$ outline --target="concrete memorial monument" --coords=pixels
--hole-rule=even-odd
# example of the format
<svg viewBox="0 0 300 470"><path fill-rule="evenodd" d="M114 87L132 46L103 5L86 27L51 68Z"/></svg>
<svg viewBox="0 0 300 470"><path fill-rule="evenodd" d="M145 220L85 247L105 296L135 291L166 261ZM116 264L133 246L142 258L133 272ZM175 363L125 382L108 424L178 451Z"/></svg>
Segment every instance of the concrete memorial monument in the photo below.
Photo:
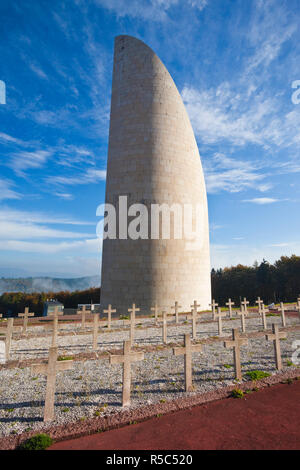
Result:
<svg viewBox="0 0 300 470"><path fill-rule="evenodd" d="M190 121L181 97L167 69L155 53L139 39L123 35L115 39L112 89L105 203L112 208L116 221L109 233L105 221L104 228L101 284L101 305L114 304L118 311L123 311L134 302L139 305L143 314L148 314L152 305L170 306L180 291L183 310L188 311L191 298L197 298L204 310L208 308L211 296L208 216L206 189L199 151ZM186 205L194 220L197 212L197 231L191 228L191 233L184 233L182 212ZM168 217L174 214L174 223L168 223ZM135 227L141 224L143 228L138 232Z"/></svg>

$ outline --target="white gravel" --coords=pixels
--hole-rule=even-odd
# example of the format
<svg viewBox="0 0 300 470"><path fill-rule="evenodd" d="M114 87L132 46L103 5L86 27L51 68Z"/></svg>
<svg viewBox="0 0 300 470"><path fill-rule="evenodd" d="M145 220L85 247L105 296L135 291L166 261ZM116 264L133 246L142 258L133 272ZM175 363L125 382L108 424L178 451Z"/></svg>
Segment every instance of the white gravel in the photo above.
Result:
<svg viewBox="0 0 300 470"><path fill-rule="evenodd" d="M55 409L56 419L52 424L62 424L98 415L103 415L119 411L121 406L122 378L122 370L120 365L109 366L108 357L95 360L73 361L74 369L57 374L56 386ZM0 370L0 436L32 429L48 429L42 420L46 379L44 375L32 376L29 368L4 368ZM164 350L145 353L145 360L132 365L132 407L187 396L184 391L183 356L173 356L171 348ZM195 393L202 393L234 383L233 357L232 350L225 349L222 341L203 345L203 351L193 355L193 381ZM262 370L272 374L276 373L273 346L272 342L267 342L264 337L249 340L249 345L242 348L241 356L243 374L248 370ZM46 357L51 338L46 336L19 340L12 342L12 359L39 358ZM70 354L91 351L92 334L87 335L77 335L73 334L59 337L59 354ZM130 335L127 329L119 332L99 333L99 352L119 347ZM162 336L161 329L150 327L146 329L136 328L136 346L162 344ZM293 353L292 342L300 339L300 331L288 333L288 339L281 342L282 354L284 369L292 369L287 364ZM168 327L168 341L174 343L182 342L184 333L191 332L191 324ZM217 335L217 322L198 323L198 340ZM247 318L247 332L262 330L260 318ZM240 327L241 321L239 319L224 322L224 333L229 336L233 327ZM299 324L299 318L287 317L287 325ZM268 324L281 322L280 317L268 317ZM143 320L138 319L137 323L146 324Z"/></svg>

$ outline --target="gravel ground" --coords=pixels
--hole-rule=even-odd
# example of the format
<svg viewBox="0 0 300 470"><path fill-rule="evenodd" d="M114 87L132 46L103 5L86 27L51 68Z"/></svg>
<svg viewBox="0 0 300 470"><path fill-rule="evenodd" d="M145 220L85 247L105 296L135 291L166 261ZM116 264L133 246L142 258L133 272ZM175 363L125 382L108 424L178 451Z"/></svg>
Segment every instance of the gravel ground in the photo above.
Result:
<svg viewBox="0 0 300 470"><path fill-rule="evenodd" d="M193 377L194 391L189 394L184 393L183 356L173 356L171 348L153 352L146 352L144 361L132 364L132 384L131 407L134 409L146 404L153 404L189 395L208 392L215 389L234 384L233 351L225 348L222 341L203 345L203 352L193 354ZM119 411L121 406L122 382L122 370L120 365L109 365L108 358L100 358L96 360L75 361L73 370L57 373L55 407L56 419L50 425L60 425L97 416L110 415ZM46 429L50 426L43 423L43 403L45 391L46 379L44 375L32 376L29 367L22 368L1 368L0 373L0 436L21 433L32 429L37 430ZM266 341L264 337L249 339L248 346L243 347L241 351L242 369L244 374L248 370L262 370L271 374L276 374L273 346L272 342ZM47 356L47 348L50 343L50 337L38 337L13 341L11 358L42 358ZM91 349L92 335L71 335L59 337L59 354L77 354ZM129 334L128 330L99 333L99 352L120 348L123 340L128 338ZM136 327L136 346L144 346L162 344L161 328L150 327L146 329ZM284 370L291 370L295 366L288 365L294 350L292 346L293 341L300 339L300 330L288 333L288 339L281 341ZM168 326L168 341L174 343L182 342L184 333L191 331L191 325L182 323L182 326ZM217 322L202 323L198 325L198 339L203 339L217 335ZM247 318L247 332L262 331L261 322L259 318ZM229 336L233 327L240 327L240 319L224 322L224 335ZM287 317L287 326L299 324L299 318ZM281 322L280 317L268 317L268 324ZM147 323L138 319L137 323Z"/></svg>
<svg viewBox="0 0 300 470"><path fill-rule="evenodd" d="M12 342L11 354L10 359L12 360L37 359L46 358L48 354L48 350L51 345L51 334L49 331L46 335L20 339ZM87 328L88 333L82 334L79 327L73 325L69 335L58 336L59 353L63 355L71 355L85 352L92 351L92 328ZM154 346L162 343L162 328L154 327L150 327L152 322L140 320L137 324L135 331L135 346ZM129 328L124 328L120 331L111 331L110 333L103 329L99 330L98 341L98 351L103 352L112 349L120 349L124 340L129 340ZM183 319L180 325L176 326L171 322L168 323L167 343L173 343L182 342L185 333L191 333L191 324L189 320L187 324ZM206 315L197 325L197 338L200 340L213 336L218 336L218 329L217 322L212 322L206 323L205 321L210 320L211 316ZM262 330L261 319L254 316L249 316L246 320L246 333ZM223 332L224 336L230 335L232 328L240 328L241 324L241 319L234 316L235 320L223 321ZM296 317L287 317L287 326L299 324L299 319ZM280 317L268 317L268 326L271 326L271 322L281 324ZM149 326L144 329L145 324ZM122 327L119 323L117 327ZM30 335L33 327L29 331Z"/></svg>

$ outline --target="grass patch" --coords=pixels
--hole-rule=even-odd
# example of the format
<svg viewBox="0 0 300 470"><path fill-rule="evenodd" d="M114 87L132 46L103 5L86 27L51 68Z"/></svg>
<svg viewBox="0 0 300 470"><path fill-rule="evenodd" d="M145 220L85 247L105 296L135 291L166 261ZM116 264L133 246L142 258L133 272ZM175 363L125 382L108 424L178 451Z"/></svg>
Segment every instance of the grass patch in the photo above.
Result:
<svg viewBox="0 0 300 470"><path fill-rule="evenodd" d="M272 374L263 371L257 370L253 370L255 371L250 371L246 372L245 376L249 377L250 379L254 381L255 380L259 380L270 376Z"/></svg>
<svg viewBox="0 0 300 470"><path fill-rule="evenodd" d="M60 356L56 359L59 361L64 361L73 360L73 356Z"/></svg>
<svg viewBox="0 0 300 470"><path fill-rule="evenodd" d="M288 367L292 366L296 366L295 365L292 361L288 360L287 359L286 364Z"/></svg>
<svg viewBox="0 0 300 470"><path fill-rule="evenodd" d="M233 367L233 366L229 364L225 364L222 366L228 369Z"/></svg>
<svg viewBox="0 0 300 470"><path fill-rule="evenodd" d="M43 450L50 446L53 442L53 440L49 435L45 434L38 434L23 442L19 447L20 450Z"/></svg>
<svg viewBox="0 0 300 470"><path fill-rule="evenodd" d="M120 320L129 320L129 316L127 315L120 315Z"/></svg>
<svg viewBox="0 0 300 470"><path fill-rule="evenodd" d="M243 398L244 396L244 392L240 389L233 389L231 393L231 397L236 398Z"/></svg>

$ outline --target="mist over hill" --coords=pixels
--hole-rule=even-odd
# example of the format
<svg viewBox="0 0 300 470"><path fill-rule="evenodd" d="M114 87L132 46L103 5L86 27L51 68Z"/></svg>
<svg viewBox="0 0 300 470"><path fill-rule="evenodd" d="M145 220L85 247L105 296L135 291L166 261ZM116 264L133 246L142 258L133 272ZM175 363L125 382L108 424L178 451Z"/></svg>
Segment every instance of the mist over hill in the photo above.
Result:
<svg viewBox="0 0 300 470"><path fill-rule="evenodd" d="M78 290L82 291L94 287L100 287L100 276L86 276L88 277L74 278L58 278L44 277L12 278L0 278L0 295L6 292L40 293L43 292L53 292L68 291L72 292Z"/></svg>

